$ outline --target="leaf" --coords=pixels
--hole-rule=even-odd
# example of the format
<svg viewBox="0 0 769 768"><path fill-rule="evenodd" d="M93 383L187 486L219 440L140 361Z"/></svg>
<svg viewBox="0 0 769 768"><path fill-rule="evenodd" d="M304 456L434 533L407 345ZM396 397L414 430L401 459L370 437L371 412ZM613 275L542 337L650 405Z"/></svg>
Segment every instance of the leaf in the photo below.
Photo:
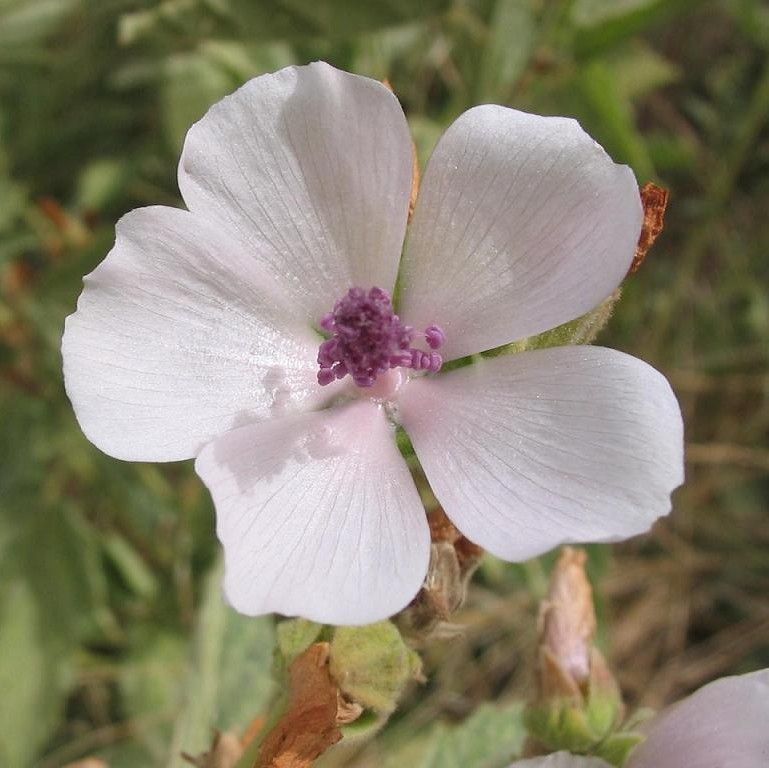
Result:
<svg viewBox="0 0 769 768"><path fill-rule="evenodd" d="M593 118L590 122L600 128L598 138L605 146L610 155L620 162L626 162L632 166L638 176L644 180L655 176L653 164L644 140L635 125L635 118L631 102L620 93L614 72L608 63L600 60L596 60L583 67L576 83L584 100L584 108Z"/></svg>
<svg viewBox="0 0 769 768"><path fill-rule="evenodd" d="M204 752L209 746L212 729L243 731L256 715L263 711L274 690L271 672L274 637L273 621L268 618L249 618L240 615L224 603L221 590L223 567L220 561L210 572L205 582L202 603L200 607L189 676L185 683L183 708L175 724L168 766L179 768L183 766L181 751L193 754Z"/></svg>
<svg viewBox="0 0 769 768"><path fill-rule="evenodd" d="M185 136L191 125L203 116L208 107L233 90L238 84L228 71L200 51L186 54L178 54L165 61L162 92L163 120L168 145L176 153L180 150Z"/></svg>
<svg viewBox="0 0 769 768"><path fill-rule="evenodd" d="M262 73L276 70L294 62L288 47L279 43L246 47L243 43L219 40L208 40L203 42L193 52L173 54L163 64L162 99L164 128L169 146L176 153L180 150L186 133L190 126L202 116L210 106L234 90L247 80Z"/></svg>
<svg viewBox="0 0 769 768"><path fill-rule="evenodd" d="M532 8L531 0L496 0L488 28L488 38L482 54L478 75L476 102L505 103L509 98L512 90L525 68L531 54L536 38L535 20Z"/></svg>
<svg viewBox="0 0 769 768"><path fill-rule="evenodd" d="M309 768L318 757L343 737L337 723L338 689L328 669L329 648L327 643L315 643L294 660L289 670L290 683L289 704L276 726L265 736L255 768Z"/></svg>
<svg viewBox="0 0 769 768"><path fill-rule="evenodd" d="M382 0L376 3L351 3L347 0L319 0L309 3L304 0L204 0L165 0L154 8L127 13L120 19L119 38L126 45L148 40L166 45L176 43L184 36L197 40L215 36L255 41L298 40L317 37L337 39L372 31L437 14L450 6L449 0L424 0L416 4L411 0Z"/></svg>
<svg viewBox="0 0 769 768"><path fill-rule="evenodd" d="M149 723L146 727L138 729L133 739L133 763L161 765L167 753L168 744L172 734L173 714L178 708L182 692L182 683L188 659L188 645L181 636L167 631L151 629L134 634L132 638L134 649L119 666L117 680L121 694L121 703L126 715L131 721ZM101 755L112 763L114 757L106 753ZM136 750L142 750L140 757L136 754Z"/></svg>
<svg viewBox="0 0 769 768"><path fill-rule="evenodd" d="M644 211L644 219L638 243L630 271L634 273L638 270L644 261L649 250L662 232L664 227L665 213L669 195L667 190L650 182L644 185L640 192Z"/></svg>
<svg viewBox="0 0 769 768"><path fill-rule="evenodd" d="M483 704L465 721L453 727L439 722L427 734L388 753L382 768L399 768L406 765L412 768L503 768L520 755L526 736L526 731L523 722L523 710L521 704L503 705Z"/></svg>
<svg viewBox="0 0 769 768"><path fill-rule="evenodd" d="M653 25L659 24L677 14L703 4L703 0L575 0L571 8L571 19L575 28L575 49L578 55L585 56L593 55L615 45Z"/></svg>
<svg viewBox="0 0 769 768"><path fill-rule="evenodd" d="M411 0L380 0L375 3L352 3L347 0L317 0L310 2L303 0L271 0L255 3L250 0L230 0L233 17L245 26L244 31L264 34L264 30L274 28L275 34L269 37L295 38L305 36L320 36L334 38L343 38L425 17L439 13L449 6L448 0L426 0L416 3Z"/></svg>
<svg viewBox="0 0 769 768"><path fill-rule="evenodd" d="M69 658L62 654L59 644L44 631L44 625L33 591L23 580L17 579L3 584L3 597L0 601L0 709L0 765L7 766L31 765L35 756L55 725L63 707L65 692L72 672Z"/></svg>
<svg viewBox="0 0 769 768"><path fill-rule="evenodd" d="M625 100L632 101L645 95L650 92L680 80L681 71L667 59L648 45L640 42L622 50L620 54L612 57L612 67L617 90Z"/></svg>
<svg viewBox="0 0 769 768"><path fill-rule="evenodd" d="M0 570L0 578L18 578L27 584L36 603L44 631L50 635L50 642L63 651L72 647L98 627L101 612L105 609L106 587L97 544L93 531L84 524L76 512L62 503L59 508L30 509L21 519L3 525L8 537Z"/></svg>
<svg viewBox="0 0 769 768"><path fill-rule="evenodd" d="M290 665L294 660L299 655L318 639L319 634L323 630L323 625L301 618L285 620L279 623L276 629L277 635L277 647L286 665Z"/></svg>
<svg viewBox="0 0 769 768"><path fill-rule="evenodd" d="M157 594L159 587L157 579L155 575L131 545L119 533L106 533L102 543L106 554L120 575L124 583L136 596L147 599L151 599Z"/></svg>
<svg viewBox="0 0 769 768"><path fill-rule="evenodd" d="M80 0L1 0L0 5L0 51L32 45L39 42L56 30L63 19L80 5Z"/></svg>

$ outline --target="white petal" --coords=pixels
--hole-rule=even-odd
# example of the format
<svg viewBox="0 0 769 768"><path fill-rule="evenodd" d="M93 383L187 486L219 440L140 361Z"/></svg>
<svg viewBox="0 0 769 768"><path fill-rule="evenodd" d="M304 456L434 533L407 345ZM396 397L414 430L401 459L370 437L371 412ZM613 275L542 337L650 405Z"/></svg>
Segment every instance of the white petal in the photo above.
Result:
<svg viewBox="0 0 769 768"><path fill-rule="evenodd" d="M627 768L758 768L769 766L769 669L754 673L720 679L705 686L689 697L665 710L650 723L647 738L631 755Z"/></svg>
<svg viewBox="0 0 769 768"><path fill-rule="evenodd" d="M179 169L179 185L189 209L215 218L250 245L261 262L312 320L317 322L351 286L393 288L403 242L411 186L412 150L405 116L396 98L380 82L339 71L321 62L302 67L291 67L252 80L213 107L187 134Z"/></svg>
<svg viewBox="0 0 769 768"><path fill-rule="evenodd" d="M404 607L415 596L425 576L429 557L429 533L425 513L411 475L395 444L392 429L378 406L361 401L345 407L280 419L235 430L202 450L195 468L212 493L217 512L217 532L225 550L225 592L232 605L243 614L256 615L273 611L338 625L368 623L388 617Z"/></svg>
<svg viewBox="0 0 769 768"><path fill-rule="evenodd" d="M600 759L591 757L577 756L564 752L560 752L544 757L539 757L515 762L508 768L610 768L609 764Z"/></svg>
<svg viewBox="0 0 769 768"><path fill-rule="evenodd" d="M400 416L432 488L449 517L468 538L505 560L522 561L566 542L613 541L646 531L656 518L670 511L669 495L683 480L682 420L677 401L664 377L645 363L619 352L595 347L559 347L494 358L455 371L410 381L400 399Z"/></svg>
<svg viewBox="0 0 769 768"><path fill-rule="evenodd" d="M449 128L434 151L423 180L403 259L401 316L420 330L434 322L447 333L444 357L451 360L545 331L589 311L612 293L629 269L639 237L643 214L637 184L630 168L616 165L573 119L534 116L501 106L485 105L467 111Z"/></svg>
<svg viewBox="0 0 769 768"><path fill-rule="evenodd" d="M86 278L77 311L67 319L62 348L66 388L83 431L102 451L126 460L164 461L191 458L211 438L242 423L313 401L320 394L315 376L318 339L308 326L298 325L268 282L260 276L251 257L191 213L171 208L158 207L135 210L119 221L115 246L105 260Z"/></svg>

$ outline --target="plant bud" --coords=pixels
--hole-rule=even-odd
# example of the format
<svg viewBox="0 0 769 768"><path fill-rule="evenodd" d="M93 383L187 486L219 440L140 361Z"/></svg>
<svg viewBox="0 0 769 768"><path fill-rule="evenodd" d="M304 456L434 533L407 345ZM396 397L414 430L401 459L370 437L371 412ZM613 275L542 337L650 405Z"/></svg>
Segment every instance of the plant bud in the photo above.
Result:
<svg viewBox="0 0 769 768"><path fill-rule="evenodd" d="M369 625L356 627L340 627L335 630L331 645L330 671L332 676L347 699L375 712L386 715L392 713L409 680L421 678L421 662L417 654L406 645L396 627L389 620Z"/></svg>
<svg viewBox="0 0 769 768"><path fill-rule="evenodd" d="M298 618L281 621L276 627L277 643L277 650L284 663L286 668L304 651L315 642L323 629L323 625L304 619Z"/></svg>
<svg viewBox="0 0 769 768"><path fill-rule="evenodd" d="M550 749L586 752L606 738L616 726L622 716L622 702L618 686L600 652L593 645L596 627L592 590L585 571L586 556L584 551L565 547L552 573L548 597L540 609L540 636L537 671L539 693L537 700L527 710L527 721L531 735Z"/></svg>

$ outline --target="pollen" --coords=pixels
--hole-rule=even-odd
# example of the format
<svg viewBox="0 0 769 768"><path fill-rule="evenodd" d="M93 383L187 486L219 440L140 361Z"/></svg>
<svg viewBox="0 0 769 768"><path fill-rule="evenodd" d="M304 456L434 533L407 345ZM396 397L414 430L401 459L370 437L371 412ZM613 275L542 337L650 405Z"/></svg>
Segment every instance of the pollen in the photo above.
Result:
<svg viewBox="0 0 769 768"><path fill-rule="evenodd" d="M420 334L410 326L404 324L394 311L390 294L376 286L368 290L352 287L334 306L333 311L321 318L320 327L330 336L319 346L317 379L320 385L325 385L349 375L357 386L365 388L372 387L379 375L399 366L417 371L438 372L443 364L442 356L436 351L445 343L445 334L439 326L431 325ZM423 340L428 350L423 350L412 345L418 340Z"/></svg>

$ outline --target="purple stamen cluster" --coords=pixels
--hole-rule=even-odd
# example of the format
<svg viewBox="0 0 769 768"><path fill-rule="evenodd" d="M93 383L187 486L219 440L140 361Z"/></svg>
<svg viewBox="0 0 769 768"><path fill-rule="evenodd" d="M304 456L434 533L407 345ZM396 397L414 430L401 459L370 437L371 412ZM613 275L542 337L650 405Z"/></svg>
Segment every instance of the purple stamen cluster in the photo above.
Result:
<svg viewBox="0 0 769 768"><path fill-rule="evenodd" d="M320 367L317 376L320 385L326 385L349 374L358 387L372 387L378 375L396 367L404 367L419 371L438 372L443 362L441 355L435 351L445 343L445 334L437 325L431 325L424 331L423 338L431 351L422 351L411 346L416 334L413 328L404 324L394 312L391 299L388 293L377 287L366 290L352 287L335 305L333 311L324 316L320 323L321 328L331 336L320 345L317 359Z"/></svg>

